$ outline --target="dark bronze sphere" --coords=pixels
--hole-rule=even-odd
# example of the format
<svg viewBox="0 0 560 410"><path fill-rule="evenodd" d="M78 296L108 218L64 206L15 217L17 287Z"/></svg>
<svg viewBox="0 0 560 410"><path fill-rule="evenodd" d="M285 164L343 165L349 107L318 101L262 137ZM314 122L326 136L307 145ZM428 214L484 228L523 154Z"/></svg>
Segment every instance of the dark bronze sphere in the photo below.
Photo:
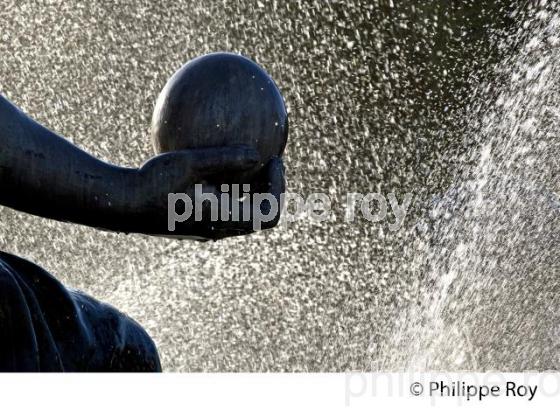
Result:
<svg viewBox="0 0 560 410"><path fill-rule="evenodd" d="M253 61L243 56L229 53L214 53L199 57L187 63L170 78L158 98L152 119L152 134L154 146L157 153L184 149L244 144L254 147L259 152L263 165L272 157L281 155L286 145L288 132L288 118L284 101L277 86L269 75Z"/></svg>

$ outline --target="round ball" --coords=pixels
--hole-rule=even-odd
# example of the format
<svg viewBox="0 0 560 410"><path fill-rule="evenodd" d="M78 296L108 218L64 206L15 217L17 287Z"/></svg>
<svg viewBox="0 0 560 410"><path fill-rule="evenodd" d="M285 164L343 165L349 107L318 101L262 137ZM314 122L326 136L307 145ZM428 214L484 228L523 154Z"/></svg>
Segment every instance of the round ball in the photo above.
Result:
<svg viewBox="0 0 560 410"><path fill-rule="evenodd" d="M287 142L288 128L288 118L284 101L277 86L268 74L259 66L249 59L239 55L228 53L213 53L195 59L187 63L170 78L158 98L152 119L152 137L156 152L160 153L184 149L223 146L243 144L254 147L260 155L261 163L265 164L272 156L281 156Z"/></svg>

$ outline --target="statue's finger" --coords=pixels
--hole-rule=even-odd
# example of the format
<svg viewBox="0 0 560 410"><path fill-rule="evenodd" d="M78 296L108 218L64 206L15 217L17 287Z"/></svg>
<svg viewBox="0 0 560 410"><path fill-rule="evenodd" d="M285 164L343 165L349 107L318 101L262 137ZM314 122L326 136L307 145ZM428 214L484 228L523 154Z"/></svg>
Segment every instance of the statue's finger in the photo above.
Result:
<svg viewBox="0 0 560 410"><path fill-rule="evenodd" d="M282 195L285 191L285 185L284 168L282 160L277 157L273 157L269 162L263 171L261 176L261 180L258 186L254 192L263 194L267 194L267 197L259 203L261 215L267 216L263 221L262 229L267 229L273 227L277 224L280 217L282 202ZM272 211L275 215L269 215Z"/></svg>
<svg viewBox="0 0 560 410"><path fill-rule="evenodd" d="M211 148L197 149L191 150L192 160L191 168L196 175L203 178L218 176L229 177L229 174L239 172L250 170L258 165L260 159L256 150L247 146L240 145L238 146L231 146Z"/></svg>
<svg viewBox="0 0 560 410"><path fill-rule="evenodd" d="M285 192L285 170L284 165L282 159L278 157L274 157L274 158L270 160L267 166L267 169L269 189L268 192L272 194L279 202L282 194Z"/></svg>

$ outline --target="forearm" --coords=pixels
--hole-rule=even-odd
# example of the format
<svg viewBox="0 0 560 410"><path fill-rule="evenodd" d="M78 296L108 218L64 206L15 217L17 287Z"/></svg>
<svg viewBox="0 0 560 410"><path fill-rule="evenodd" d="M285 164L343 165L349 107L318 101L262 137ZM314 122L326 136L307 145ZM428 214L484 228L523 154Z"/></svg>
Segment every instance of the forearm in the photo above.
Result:
<svg viewBox="0 0 560 410"><path fill-rule="evenodd" d="M54 219L84 224L108 229L121 230L132 223L129 219L133 214L138 195L139 179L138 170L118 167L99 160L32 120L0 95L0 204L33 214Z"/></svg>

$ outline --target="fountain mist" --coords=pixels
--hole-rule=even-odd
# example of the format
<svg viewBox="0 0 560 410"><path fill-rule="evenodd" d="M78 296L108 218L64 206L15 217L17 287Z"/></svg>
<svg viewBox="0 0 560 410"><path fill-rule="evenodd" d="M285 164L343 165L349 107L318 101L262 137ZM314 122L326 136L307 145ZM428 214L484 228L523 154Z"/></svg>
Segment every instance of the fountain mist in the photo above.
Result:
<svg viewBox="0 0 560 410"><path fill-rule="evenodd" d="M524 357L534 340L547 341L552 357L558 346L558 293L540 284L555 282L560 274L559 226L560 206L560 136L560 16L557 10L543 9L537 11L503 47L515 45L514 53L496 67L501 83L481 86L470 109L467 134L480 145L468 154L476 163L460 170L455 182L447 192L435 200L427 217L418 224L416 238L409 251L410 271L415 278L413 302L403 311L387 344L372 347L377 356L371 363L377 369L444 370L504 370L511 356ZM524 369L554 369L556 364L546 355L522 361ZM505 343L508 332L515 332L529 343Z"/></svg>

